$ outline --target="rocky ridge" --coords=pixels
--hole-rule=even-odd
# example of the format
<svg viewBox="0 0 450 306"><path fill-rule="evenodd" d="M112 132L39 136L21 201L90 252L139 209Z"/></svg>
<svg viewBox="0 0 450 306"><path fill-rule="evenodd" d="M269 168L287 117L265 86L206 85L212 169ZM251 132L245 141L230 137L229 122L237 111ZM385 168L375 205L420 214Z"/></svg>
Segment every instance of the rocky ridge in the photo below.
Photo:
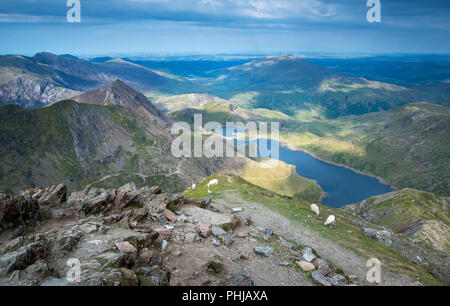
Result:
<svg viewBox="0 0 450 306"><path fill-rule="evenodd" d="M269 269L283 274L289 284L305 285L316 284L328 286L350 284L350 277L341 274L339 268L324 260L310 247L303 248L279 236L270 229L255 226L250 217L244 218L239 216L239 210L234 209L227 212L217 212L211 205L211 198L194 199L178 194L164 194L159 187L138 188L133 184L127 184L117 189L103 189L93 188L67 195L67 188L63 185L53 186L49 188L32 188L15 195L0 195L0 285L51 286L68 286L77 285L100 286L119 286L213 285L240 286L260 285L258 275L253 276L246 267L269 265ZM70 282L71 268L77 262L80 266L80 281ZM274 259L287 256L292 258L287 262ZM271 285L283 285L278 282Z"/></svg>

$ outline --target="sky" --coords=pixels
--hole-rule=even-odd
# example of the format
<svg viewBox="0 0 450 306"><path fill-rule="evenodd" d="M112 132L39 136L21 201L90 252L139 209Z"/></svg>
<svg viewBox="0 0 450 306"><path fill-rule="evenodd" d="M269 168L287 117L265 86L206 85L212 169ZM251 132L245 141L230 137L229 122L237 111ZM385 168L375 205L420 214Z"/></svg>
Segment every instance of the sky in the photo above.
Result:
<svg viewBox="0 0 450 306"><path fill-rule="evenodd" d="M0 54L15 54L32 55L41 51L81 56L162 54L166 55L231 53L365 53L450 53L450 0L381 0L381 22L369 23L366 16L368 11L367 0L107 0L81 0L81 23L69 23L66 18L67 11L66 0L0 0Z"/></svg>

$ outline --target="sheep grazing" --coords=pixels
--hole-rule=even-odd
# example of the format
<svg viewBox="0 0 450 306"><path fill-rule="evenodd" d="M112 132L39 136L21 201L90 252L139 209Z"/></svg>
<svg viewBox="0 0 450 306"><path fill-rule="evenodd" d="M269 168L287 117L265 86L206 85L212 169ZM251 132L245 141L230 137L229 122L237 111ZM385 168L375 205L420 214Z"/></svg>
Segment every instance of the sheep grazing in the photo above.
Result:
<svg viewBox="0 0 450 306"><path fill-rule="evenodd" d="M320 210L317 204L312 204L310 207L313 212L318 216L320 215Z"/></svg>
<svg viewBox="0 0 450 306"><path fill-rule="evenodd" d="M328 225L334 224L336 220L336 219L334 215L330 215L332 216L329 216L325 223L326 227Z"/></svg>
<svg viewBox="0 0 450 306"><path fill-rule="evenodd" d="M218 185L218 183L219 183L217 179L214 179L210 181L207 185L208 188L214 186Z"/></svg>
<svg viewBox="0 0 450 306"><path fill-rule="evenodd" d="M193 184L191 188L193 190L197 189L196 188L196 184Z"/></svg>

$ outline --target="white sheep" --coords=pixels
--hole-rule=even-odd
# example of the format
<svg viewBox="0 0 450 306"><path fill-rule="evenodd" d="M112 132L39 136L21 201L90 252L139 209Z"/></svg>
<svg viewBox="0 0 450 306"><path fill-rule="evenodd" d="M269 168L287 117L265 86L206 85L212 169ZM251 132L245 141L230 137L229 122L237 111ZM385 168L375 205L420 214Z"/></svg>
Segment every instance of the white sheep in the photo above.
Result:
<svg viewBox="0 0 450 306"><path fill-rule="evenodd" d="M326 221L325 223L326 227L327 225L331 225L331 224L335 223L336 219L334 215L330 215Z"/></svg>
<svg viewBox="0 0 450 306"><path fill-rule="evenodd" d="M310 207L313 212L318 216L320 215L320 210L318 205L316 204L312 204Z"/></svg>
<svg viewBox="0 0 450 306"><path fill-rule="evenodd" d="M218 183L219 183L217 179L214 179L210 181L207 185L208 188L214 186L218 185Z"/></svg>
<svg viewBox="0 0 450 306"><path fill-rule="evenodd" d="M191 188L193 190L197 189L196 188L196 184L193 184Z"/></svg>

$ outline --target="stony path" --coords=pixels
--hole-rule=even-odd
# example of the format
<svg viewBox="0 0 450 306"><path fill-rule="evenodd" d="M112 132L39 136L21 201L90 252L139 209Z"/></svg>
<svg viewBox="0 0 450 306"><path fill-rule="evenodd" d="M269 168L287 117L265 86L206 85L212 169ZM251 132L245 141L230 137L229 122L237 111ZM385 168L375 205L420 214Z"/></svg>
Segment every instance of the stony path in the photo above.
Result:
<svg viewBox="0 0 450 306"><path fill-rule="evenodd" d="M266 228L270 228L279 235L305 246L309 246L315 249L323 258L332 262L344 270L345 274L357 276L357 284L367 284L365 280L368 269L366 265L367 260L351 251L344 248L332 241L324 238L307 228L300 225L269 209L257 203L248 202L238 197L236 192L228 191L223 194L225 200L217 200L212 203L217 207L224 209L231 207L244 207L244 211L240 213L244 217L251 216L256 226L261 226ZM417 285L415 282L407 278L393 273L389 271L383 271L382 277L383 285L396 285L400 286L411 285Z"/></svg>

